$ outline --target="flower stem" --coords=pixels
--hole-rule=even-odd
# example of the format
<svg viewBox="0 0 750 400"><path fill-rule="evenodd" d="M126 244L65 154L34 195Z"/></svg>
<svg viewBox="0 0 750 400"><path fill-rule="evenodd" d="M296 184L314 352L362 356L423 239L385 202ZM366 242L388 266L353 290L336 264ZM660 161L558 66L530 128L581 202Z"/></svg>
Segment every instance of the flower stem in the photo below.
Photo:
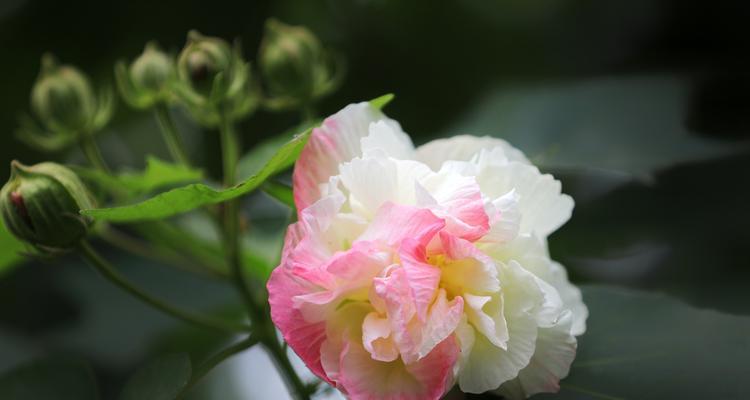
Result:
<svg viewBox="0 0 750 400"><path fill-rule="evenodd" d="M224 217L222 221L227 260L232 278L246 305L254 330L261 344L265 347L281 374L293 397L298 400L309 400L309 390L296 373L276 336L275 328L271 320L267 304L267 297L264 284L256 280L248 281L245 277L240 257L239 216L239 201L235 199L224 203ZM224 186L229 187L235 184L237 163L239 158L239 140L233 126L231 119L225 115L220 126L222 146L224 174Z"/></svg>
<svg viewBox="0 0 750 400"><path fill-rule="evenodd" d="M177 130L168 108L166 104L162 103L158 103L154 108L155 115L164 139L173 160L185 166L190 166L190 161L180 136Z"/></svg>
<svg viewBox="0 0 750 400"><path fill-rule="evenodd" d="M259 342L253 334L247 338L232 345L222 350L209 358L199 365L194 371L187 385L181 392L183 394L187 392L212 370L218 365L227 359L253 346Z"/></svg>
<svg viewBox="0 0 750 400"><path fill-rule="evenodd" d="M178 319L197 326L230 333L251 331L249 325L218 320L205 316L188 312L153 297L131 283L108 262L86 241L82 241L79 247L79 249L84 259L105 278L128 293L155 308Z"/></svg>
<svg viewBox="0 0 750 400"><path fill-rule="evenodd" d="M103 158L99 148L95 141L93 135L87 134L83 135L79 142L79 145L85 156L92 165L96 168L106 173L110 174L111 170L106 163Z"/></svg>

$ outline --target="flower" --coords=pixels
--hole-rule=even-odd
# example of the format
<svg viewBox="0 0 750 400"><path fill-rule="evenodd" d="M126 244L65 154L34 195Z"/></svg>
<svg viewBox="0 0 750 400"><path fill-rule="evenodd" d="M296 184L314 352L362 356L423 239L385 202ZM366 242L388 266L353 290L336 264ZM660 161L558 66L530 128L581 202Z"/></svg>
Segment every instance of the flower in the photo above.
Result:
<svg viewBox="0 0 750 400"><path fill-rule="evenodd" d="M587 311L578 289L569 283L564 268L548 257L546 238L572 215L573 199L561 193L561 184L550 175L540 173L521 152L498 138L461 136L433 141L415 149L399 125L367 102L347 106L314 130L295 167L293 181L299 220L288 229L281 261L268 282L271 316L288 343L314 373L353 399L438 399L457 382L463 392L477 393L495 390L511 398L525 398L535 393L557 391L559 380L566 375L576 352L576 336L584 333Z"/></svg>

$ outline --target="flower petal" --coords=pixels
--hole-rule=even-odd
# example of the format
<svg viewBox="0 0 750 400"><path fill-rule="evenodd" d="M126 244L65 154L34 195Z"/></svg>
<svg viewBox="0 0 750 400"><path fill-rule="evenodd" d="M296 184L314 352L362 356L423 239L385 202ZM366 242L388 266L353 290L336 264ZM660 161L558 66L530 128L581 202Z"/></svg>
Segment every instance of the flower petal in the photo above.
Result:
<svg viewBox="0 0 750 400"><path fill-rule="evenodd" d="M509 399L516 399L521 400L538 393L555 393L560 389L559 381L567 376L572 362L576 355L577 342L574 336L570 334L573 320L572 315L568 310L560 318L554 326L547 328L539 328L535 352L530 362L519 374L517 378L504 384L497 392Z"/></svg>
<svg viewBox="0 0 750 400"><path fill-rule="evenodd" d="M370 133L370 124L382 121L397 135L405 135L397 122L390 119L366 102L355 104L351 104L332 116L327 118L320 127L314 129L308 142L303 149L296 164L293 175L293 181L295 204L298 210L302 210L317 200L321 196L320 185L328 181L329 177L338 174L339 164L346 162L362 154L361 139L367 137Z"/></svg>
<svg viewBox="0 0 750 400"><path fill-rule="evenodd" d="M488 150L498 149L510 161L515 161L529 163L528 159L520 151L501 139L486 136L482 137L478 137L469 135L459 135L450 138L434 140L423 145L417 149L417 160L423 162L436 171L440 169L445 161L453 160L456 161L468 161L483 149Z"/></svg>

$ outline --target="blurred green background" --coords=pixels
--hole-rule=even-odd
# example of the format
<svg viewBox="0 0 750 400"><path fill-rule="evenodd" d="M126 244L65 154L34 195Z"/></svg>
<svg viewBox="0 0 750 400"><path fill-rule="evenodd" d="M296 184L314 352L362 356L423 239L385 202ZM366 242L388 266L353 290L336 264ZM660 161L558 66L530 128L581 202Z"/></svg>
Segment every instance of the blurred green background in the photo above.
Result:
<svg viewBox="0 0 750 400"><path fill-rule="evenodd" d="M397 98L386 109L419 144L435 137L464 133L504 137L562 180L564 190L577 200L572 220L549 239L552 256L566 266L576 283L602 283L668 293L692 305L745 316L750 313L749 283L750 203L750 3L739 1L572 0L438 1L349 0L249 1L100 1L4 0L0 5L0 167L17 158L26 164L51 159L80 164L84 158L78 153L48 155L35 152L14 138L18 115L29 112L29 91L38 73L40 56L47 51L90 74L96 83L113 85L114 61L136 57L150 39L176 54L190 29L228 39L241 38L247 59L254 60L267 17L307 26L348 60L348 75L341 89L320 104L318 114L329 115L347 104L394 92ZM186 328L116 291L72 256L56 263L29 262L0 276L0 372L31 358L52 354L84 359L92 364L103 398L113 398L131 371L155 354L171 351L209 352L225 339ZM154 263L106 249L128 275L156 293L183 305L231 312L234 294L224 283L174 273ZM145 154L168 157L151 114L129 110L121 101L114 121L98 138L107 159L116 165L143 168ZM279 398L280 381L269 374L258 349L224 367L193 395L196 399ZM240 125L246 149L298 123L297 113L258 113ZM218 134L200 129L183 116L177 120L194 157L205 162L215 177L220 170ZM255 225L274 239L283 226L285 212L261 195L253 195L245 203ZM0 168L0 179L7 180L9 168Z"/></svg>

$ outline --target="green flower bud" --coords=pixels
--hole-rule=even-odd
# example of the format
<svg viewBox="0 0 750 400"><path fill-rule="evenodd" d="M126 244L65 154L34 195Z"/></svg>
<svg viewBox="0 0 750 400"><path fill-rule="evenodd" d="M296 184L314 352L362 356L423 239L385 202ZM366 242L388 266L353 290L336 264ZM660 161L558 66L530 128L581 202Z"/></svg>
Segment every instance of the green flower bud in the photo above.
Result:
<svg viewBox="0 0 750 400"><path fill-rule="evenodd" d="M270 19L266 22L265 33L259 50L259 67L269 93L277 104L285 104L281 108L288 108L308 104L328 93L334 89L334 69L329 56L316 36L306 28L301 26L291 26L274 19Z"/></svg>
<svg viewBox="0 0 750 400"><path fill-rule="evenodd" d="M32 90L31 103L32 109L47 128L54 131L79 131L88 125L92 115L96 113L96 100L88 78L75 68L67 65L59 66L51 55L45 55L42 60L42 68L39 76Z"/></svg>
<svg viewBox="0 0 750 400"><path fill-rule="evenodd" d="M80 210L94 207L93 198L75 173L66 167L50 162L41 163L33 166L25 166L14 160L11 164L11 178L0 191L0 211L7 228L18 238L45 252L59 251L72 248L86 236L92 221L79 215Z"/></svg>
<svg viewBox="0 0 750 400"><path fill-rule="evenodd" d="M144 51L131 65L130 70L131 78L136 88L146 91L159 92L166 88L174 72L174 68L172 62L167 54L159 50L158 46L154 42L147 44Z"/></svg>
<svg viewBox="0 0 750 400"><path fill-rule="evenodd" d="M155 42L150 42L146 46L142 54L131 63L129 67L122 60L115 65L115 74L119 90L124 100L134 108L143 109L152 107L155 103L169 101L171 97L171 84L175 76L175 68L172 60L169 55L161 51Z"/></svg>
<svg viewBox="0 0 750 400"><path fill-rule="evenodd" d="M194 30L188 34L188 42L178 57L177 68L178 84L174 85L175 92L197 121L206 126L217 126L224 117L235 120L245 117L255 110L260 98L258 88L251 79L250 65L244 61L238 42L232 47L225 41L219 38L203 36Z"/></svg>
<svg viewBox="0 0 750 400"><path fill-rule="evenodd" d="M232 57L232 51L230 45L220 38L203 36L196 31L191 31L188 35L188 42L180 54L178 61L178 72L180 80L191 86L195 91L204 96L208 96L213 88L216 76L220 73L229 74Z"/></svg>

